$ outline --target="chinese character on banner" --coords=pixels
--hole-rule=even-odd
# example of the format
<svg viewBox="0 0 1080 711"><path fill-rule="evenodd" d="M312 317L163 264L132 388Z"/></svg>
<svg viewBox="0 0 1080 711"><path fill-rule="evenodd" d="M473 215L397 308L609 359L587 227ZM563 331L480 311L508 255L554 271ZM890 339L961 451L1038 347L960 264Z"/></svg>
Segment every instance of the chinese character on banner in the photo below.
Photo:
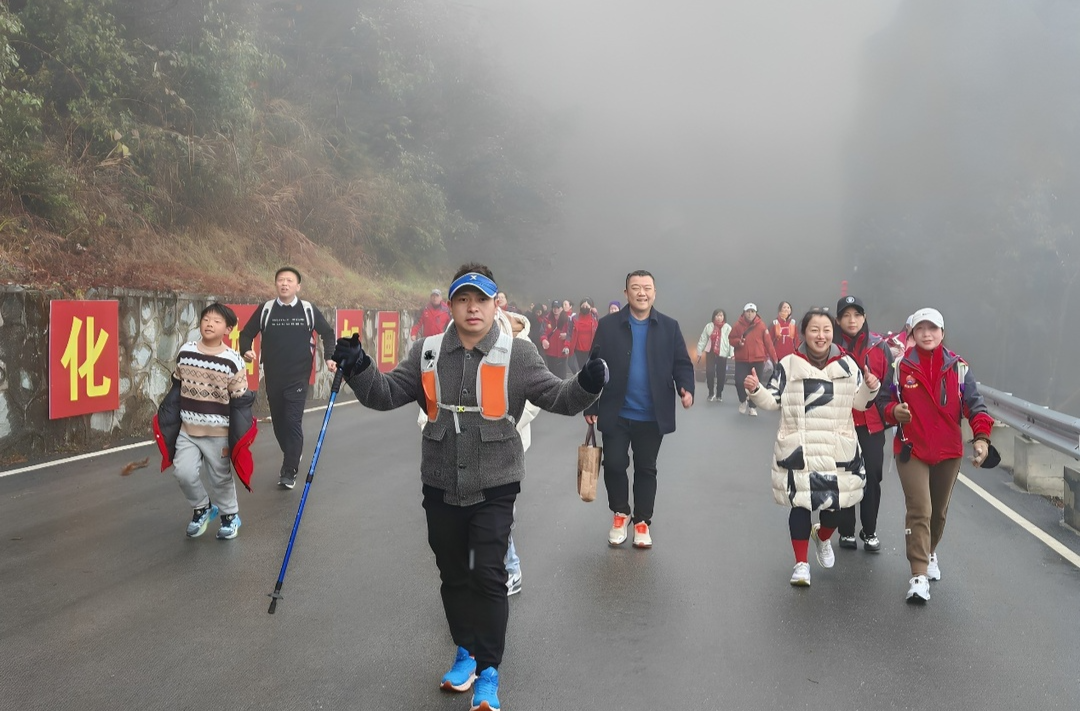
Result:
<svg viewBox="0 0 1080 711"><path fill-rule="evenodd" d="M49 375L49 419L58 419L98 412L111 411L119 409L119 326L117 301L70 301L56 300L50 302Z"/></svg>
<svg viewBox="0 0 1080 711"><path fill-rule="evenodd" d="M240 349L240 332L257 309L261 309L261 305L248 305L225 304L234 311L238 319L238 324L228 333L227 345L234 350L243 355ZM252 391L259 391L259 369L261 354L261 332L254 339L251 347L255 354L253 362L245 362L247 377L247 388Z"/></svg>
<svg viewBox="0 0 1080 711"><path fill-rule="evenodd" d="M363 340L363 328L364 310L360 309L336 309L336 338L347 338L354 334L359 334Z"/></svg>
<svg viewBox="0 0 1080 711"><path fill-rule="evenodd" d="M387 372L393 369L397 362L397 357L399 337L400 318L398 312L388 311L378 311L376 325L376 341L375 348L377 365L381 372Z"/></svg>

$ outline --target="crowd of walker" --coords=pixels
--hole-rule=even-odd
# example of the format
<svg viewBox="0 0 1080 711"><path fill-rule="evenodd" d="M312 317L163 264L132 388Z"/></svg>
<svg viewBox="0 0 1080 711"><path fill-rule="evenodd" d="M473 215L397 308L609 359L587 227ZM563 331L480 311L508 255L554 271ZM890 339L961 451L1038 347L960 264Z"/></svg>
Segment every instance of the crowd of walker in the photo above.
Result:
<svg viewBox="0 0 1080 711"><path fill-rule="evenodd" d="M233 310L214 302L201 312L199 338L181 346L172 383L154 423L159 444L193 512L185 534L198 538L220 514L219 540L236 538L241 524L232 467L246 486L251 481L252 393L247 391L245 362L254 359L253 339L261 334L265 391L282 456L278 484L286 492L294 487L303 449L302 415L318 333L330 373L338 370L361 404L376 411L419 405L422 492L430 545L441 577L441 599L455 649L454 660L438 686L453 693L472 690L471 711L499 711L499 675L509 615L508 597L521 590L521 570L511 534L530 439L529 424L540 410L563 415L581 414L600 431L604 450L603 475L611 517L607 545L651 549L659 445L675 428L677 404L689 409L695 401L695 365L677 321L655 309L657 283L647 270L626 275L622 301L611 301L602 315L591 298L581 299L576 313L567 299L520 309L506 299L488 266L472 263L458 269L446 293L434 288L412 331L407 355L389 372L380 372L357 340L338 339L318 308L300 298L300 271L285 266L275 274L276 297L257 309L241 330L239 353L226 346L227 334L239 324ZM822 569L834 567L833 533L842 548L881 551L877 528L887 429L895 427L893 453L906 504L906 553L912 571L905 600L919 604L930 600L930 583L943 577L937 554L964 448L961 419L970 422L975 466L993 466L996 454L990 445L992 422L967 363L943 345L945 318L933 307L915 310L897 336L872 333L862 300L847 294L832 309L812 308L796 321L791 304L782 301L770 326L748 302L734 324L717 308L697 339L697 363L703 363L709 403L721 404L731 360L740 414L757 417L758 409L779 411L779 426L771 460L773 499L790 510L788 520L795 562L790 585L810 586L809 545Z"/></svg>

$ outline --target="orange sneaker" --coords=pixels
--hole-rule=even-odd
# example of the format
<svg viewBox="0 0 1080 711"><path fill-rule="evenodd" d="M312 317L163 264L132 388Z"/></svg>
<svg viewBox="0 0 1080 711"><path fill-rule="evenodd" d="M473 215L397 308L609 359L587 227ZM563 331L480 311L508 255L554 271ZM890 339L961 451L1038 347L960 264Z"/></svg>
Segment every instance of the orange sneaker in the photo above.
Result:
<svg viewBox="0 0 1080 711"><path fill-rule="evenodd" d="M610 546L617 546L623 543L627 539L630 522L630 514L615 513L613 519L612 527L609 533L608 541Z"/></svg>
<svg viewBox="0 0 1080 711"><path fill-rule="evenodd" d="M652 542L649 525L643 521L634 524L634 535L633 546L637 548L651 548Z"/></svg>

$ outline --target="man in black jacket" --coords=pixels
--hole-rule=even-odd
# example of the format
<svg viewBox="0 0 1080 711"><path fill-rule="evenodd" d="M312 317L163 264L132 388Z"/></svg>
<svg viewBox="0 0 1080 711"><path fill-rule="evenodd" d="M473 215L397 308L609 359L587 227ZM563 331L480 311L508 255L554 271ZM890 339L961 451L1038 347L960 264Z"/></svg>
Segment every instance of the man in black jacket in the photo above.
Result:
<svg viewBox="0 0 1080 711"><path fill-rule="evenodd" d="M663 436L675 430L675 398L679 398L684 408L692 407L694 391L694 369L678 322L652 308L656 295L654 278L648 271L638 270L627 275L625 289L628 305L619 311L606 316L599 321L593 344L592 357L605 359L609 367L610 379L597 404L586 410L586 421L597 424L601 433L604 452L604 480L610 508L614 515L608 539L610 545L617 546L626 540L631 519L628 470L632 448L634 462L633 507L634 547L650 548L652 544L650 529L656 492L657 458Z"/></svg>
<svg viewBox="0 0 1080 711"><path fill-rule="evenodd" d="M239 345L242 356L249 363L256 357L251 345L255 337L262 331L261 357L265 379L263 385L269 406L275 436L283 453L283 461L278 485L290 490L294 487L303 447L302 421L315 349L314 331L322 338L324 354L331 354L335 346L335 332L318 309L308 302L298 299L302 277L297 269L287 266L279 269L275 276L277 298L256 309L241 331ZM338 365L332 360L326 360L327 369L334 373Z"/></svg>

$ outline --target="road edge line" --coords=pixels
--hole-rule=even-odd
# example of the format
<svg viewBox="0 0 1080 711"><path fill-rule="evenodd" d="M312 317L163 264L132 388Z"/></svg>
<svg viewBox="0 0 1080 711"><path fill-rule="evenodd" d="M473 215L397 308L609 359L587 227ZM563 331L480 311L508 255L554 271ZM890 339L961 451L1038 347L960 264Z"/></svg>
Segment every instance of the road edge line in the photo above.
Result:
<svg viewBox="0 0 1080 711"><path fill-rule="evenodd" d="M972 491L1015 523L1067 560L1071 564L1080 569L1080 556L1006 505L966 476L960 472L957 479Z"/></svg>
<svg viewBox="0 0 1080 711"><path fill-rule="evenodd" d="M155 444L155 439L113 447L94 452L86 453L69 457L10 470L0 471L0 478L47 468L53 466L75 462L108 454L142 447ZM357 399L343 402L335 402L334 408L358 403ZM305 414L325 410L325 405L303 410Z"/></svg>

